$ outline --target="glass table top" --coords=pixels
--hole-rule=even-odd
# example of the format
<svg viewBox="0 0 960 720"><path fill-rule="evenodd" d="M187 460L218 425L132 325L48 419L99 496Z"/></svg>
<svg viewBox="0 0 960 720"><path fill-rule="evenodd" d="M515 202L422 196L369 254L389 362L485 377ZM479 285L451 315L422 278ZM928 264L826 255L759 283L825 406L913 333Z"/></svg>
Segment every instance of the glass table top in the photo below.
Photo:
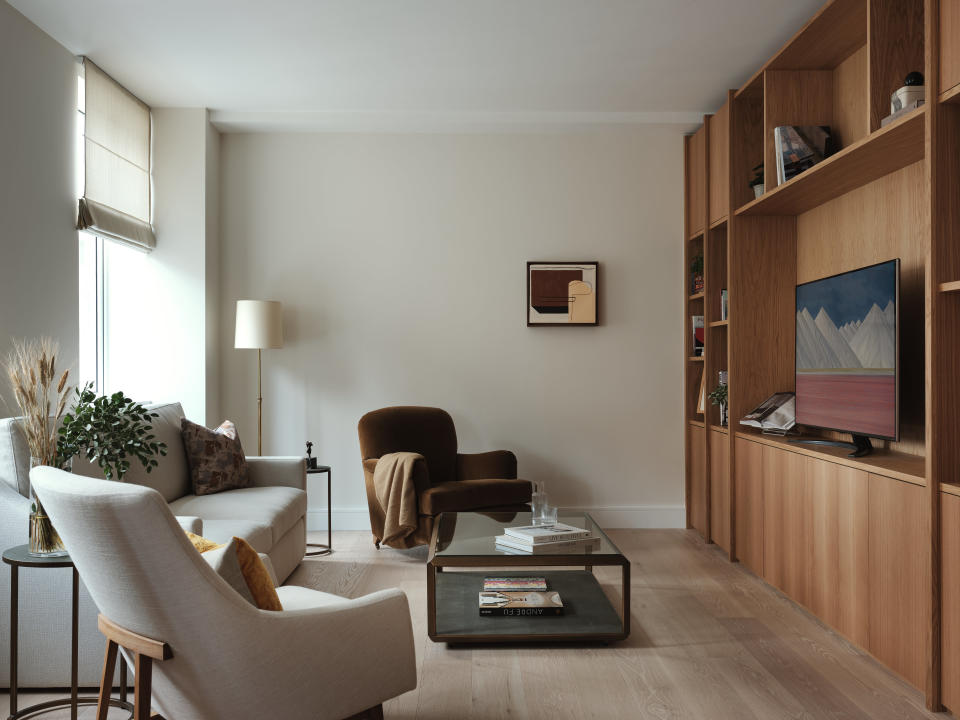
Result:
<svg viewBox="0 0 960 720"><path fill-rule="evenodd" d="M506 527L532 525L531 512L483 513L455 513L444 513L440 516L435 555L441 557L509 557L517 555L496 549L495 538L503 534ZM599 544L594 543L581 547L576 547L537 557L578 556L623 556L619 550L588 513L560 513L557 522L590 530L591 535L600 539Z"/></svg>

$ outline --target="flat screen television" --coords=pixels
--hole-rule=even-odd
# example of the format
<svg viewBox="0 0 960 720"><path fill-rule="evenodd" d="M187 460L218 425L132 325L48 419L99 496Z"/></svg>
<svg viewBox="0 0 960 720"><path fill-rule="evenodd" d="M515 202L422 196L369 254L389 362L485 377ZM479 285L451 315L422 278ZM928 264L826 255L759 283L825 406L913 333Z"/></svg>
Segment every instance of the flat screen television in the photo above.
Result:
<svg viewBox="0 0 960 720"><path fill-rule="evenodd" d="M853 443L801 439L798 441L852 447L854 456L867 455L872 449L870 438L899 440L899 288L900 260L896 259L799 285L796 290L796 422L814 428L850 433L853 437Z"/></svg>

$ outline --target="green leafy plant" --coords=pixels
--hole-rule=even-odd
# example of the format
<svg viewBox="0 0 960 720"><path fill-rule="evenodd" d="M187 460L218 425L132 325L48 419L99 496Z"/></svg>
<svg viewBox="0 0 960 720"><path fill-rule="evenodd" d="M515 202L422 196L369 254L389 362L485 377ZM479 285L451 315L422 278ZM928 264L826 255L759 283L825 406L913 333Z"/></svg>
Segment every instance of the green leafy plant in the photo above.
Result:
<svg viewBox="0 0 960 720"><path fill-rule="evenodd" d="M108 480L122 480L131 465L129 458L137 458L148 473L158 465L156 455L166 455L167 445L155 439L150 421L158 416L119 392L106 396L97 396L90 382L82 388L77 388L75 401L69 412L64 415L57 445L57 454L61 464L81 454L99 466Z"/></svg>
<svg viewBox="0 0 960 720"><path fill-rule="evenodd" d="M727 384L719 384L708 396L713 405L726 405L728 396L728 388Z"/></svg>
<svg viewBox="0 0 960 720"><path fill-rule="evenodd" d="M764 165L765 164L761 163L752 169L754 176L748 185L752 188L758 185L764 184Z"/></svg>

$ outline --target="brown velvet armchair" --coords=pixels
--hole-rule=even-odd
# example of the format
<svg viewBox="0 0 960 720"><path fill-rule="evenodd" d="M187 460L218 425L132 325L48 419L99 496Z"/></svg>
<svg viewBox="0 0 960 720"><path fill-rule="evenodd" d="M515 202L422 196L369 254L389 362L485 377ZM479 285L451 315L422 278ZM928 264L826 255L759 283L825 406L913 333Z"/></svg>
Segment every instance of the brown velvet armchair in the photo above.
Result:
<svg viewBox="0 0 960 720"><path fill-rule="evenodd" d="M408 406L396 406L369 412L359 420L358 430L372 529L376 527L375 516L383 513L372 481L378 459L385 454L397 452L414 452L422 455L425 461L414 464L413 481L416 489L419 521L417 529L404 540L403 548L429 544L435 520L440 513L461 511L514 512L530 510L531 482L517 478L517 460L512 452L503 450L474 454L458 453L456 432L452 417L440 408ZM381 540L374 530L374 540L378 547Z"/></svg>

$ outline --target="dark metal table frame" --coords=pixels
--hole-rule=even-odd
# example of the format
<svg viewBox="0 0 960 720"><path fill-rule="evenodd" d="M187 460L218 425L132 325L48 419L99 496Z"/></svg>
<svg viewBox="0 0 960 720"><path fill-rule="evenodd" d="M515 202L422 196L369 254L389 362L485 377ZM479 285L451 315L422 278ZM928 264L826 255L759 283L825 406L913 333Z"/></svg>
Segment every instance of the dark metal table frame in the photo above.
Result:
<svg viewBox="0 0 960 720"><path fill-rule="evenodd" d="M315 468L307 468L307 475L314 474L326 473L327 477L327 500L328 540L327 544L317 543L307 543L307 547L321 548L318 550L305 553L305 557L325 556L332 553L332 522L331 499L331 485L332 471L330 466L319 466Z"/></svg>
<svg viewBox="0 0 960 720"><path fill-rule="evenodd" d="M625 640L630 634L630 562L622 553L615 555L598 555L581 553L553 554L461 556L445 556L437 554L438 539L441 523L439 518L434 527L426 566L427 585L428 636L435 643L487 643L579 641L584 642L615 642ZM590 572L594 566L619 566L621 570L621 593L620 614L623 631L614 633L562 634L506 634L464 635L442 634L437 632L436 593L437 575L447 569L494 568L513 570L529 567L543 568L550 567L581 567Z"/></svg>
<svg viewBox="0 0 960 720"><path fill-rule="evenodd" d="M97 705L98 697L78 695L78 658L79 580L78 573L69 556L47 558L29 556L27 544L10 548L3 552L2 559L11 569L10 644L10 695L8 720L15 720L65 707L71 707L71 720L76 720L79 705ZM72 573L71 673L70 697L47 701L18 709L19 567L39 568L43 569L70 568ZM133 718L133 705L127 701L127 673L126 664L122 662L120 672L121 699L109 701L112 706L130 711Z"/></svg>

